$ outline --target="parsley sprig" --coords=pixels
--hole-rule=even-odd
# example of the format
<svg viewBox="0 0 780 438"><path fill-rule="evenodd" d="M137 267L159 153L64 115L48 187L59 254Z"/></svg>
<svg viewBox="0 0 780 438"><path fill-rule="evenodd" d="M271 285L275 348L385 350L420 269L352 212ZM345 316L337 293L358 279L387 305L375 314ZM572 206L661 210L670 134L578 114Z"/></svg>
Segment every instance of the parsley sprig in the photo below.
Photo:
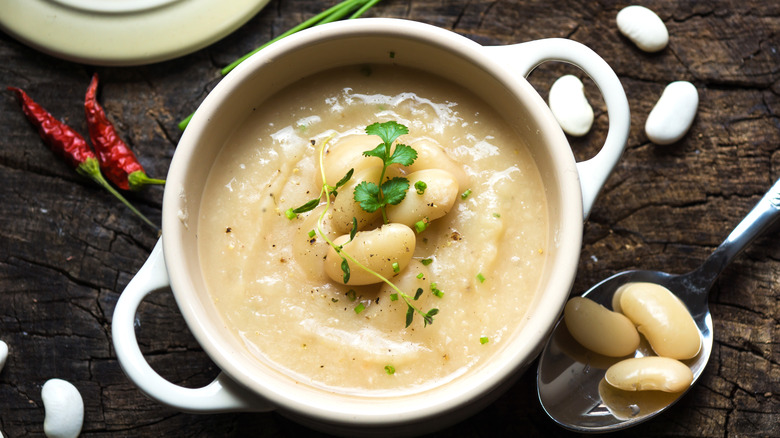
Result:
<svg viewBox="0 0 780 438"><path fill-rule="evenodd" d="M417 157L417 152L410 146L398 143L393 149L393 144L401 135L408 134L408 128L394 121L390 121L383 123L375 123L366 127L365 132L369 135L378 135L383 141L374 149L363 152L363 156L380 158L383 163L383 167L378 184L371 182L363 181L354 189L354 200L360 204L362 209L368 212L374 212L380 208L384 223L388 223L386 205L397 205L404 199L409 188L409 179L402 177L397 177L384 181L386 172L389 166L396 164L407 166L411 165Z"/></svg>

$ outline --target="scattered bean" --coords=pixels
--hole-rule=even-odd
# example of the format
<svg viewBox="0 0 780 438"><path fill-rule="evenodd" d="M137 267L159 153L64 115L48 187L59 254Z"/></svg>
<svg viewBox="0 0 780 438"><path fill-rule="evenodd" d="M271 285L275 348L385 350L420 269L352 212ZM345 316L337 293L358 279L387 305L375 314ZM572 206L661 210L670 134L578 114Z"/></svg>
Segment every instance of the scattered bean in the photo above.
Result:
<svg viewBox="0 0 780 438"><path fill-rule="evenodd" d="M633 323L624 315L611 311L605 307L587 298L581 297L574 297L568 301L564 309L564 319L567 327L572 336L581 344L590 350L603 355L613 357L620 357L634 353L640 342L639 335Z"/></svg>
<svg viewBox="0 0 780 438"><path fill-rule="evenodd" d="M365 157L362 155L364 151L371 150L377 146L378 142L376 137L365 135L350 135L342 138L329 146L323 159L323 164L325 176L327 183L334 186L350 169L354 169L355 175L364 169L382 165L381 159L374 157ZM315 179L315 183L317 187L321 187L322 183L320 172L316 172Z"/></svg>
<svg viewBox="0 0 780 438"><path fill-rule="evenodd" d="M645 126L645 131L649 139L654 143L660 145L671 144L681 139L691 127L697 111L699 100L696 87L688 81L676 81L667 85L658 101L648 116Z"/></svg>
<svg viewBox="0 0 780 438"><path fill-rule="evenodd" d="M634 391L657 390L667 392L680 392L688 388L693 383L693 374L689 367L678 360L666 357L650 356L648 357L630 358L619 362L609 368L606 372L605 378L608 383L616 388L628 391Z"/></svg>
<svg viewBox="0 0 780 438"><path fill-rule="evenodd" d="M354 199L354 191L358 184L365 181L377 184L381 175L382 169L381 163L379 165L363 169L355 173L347 184L338 190L339 194L333 201L332 217L334 229L340 233L345 234L350 232L353 226L353 217L357 222L357 230L364 230L368 225L373 224L381 215L381 211L368 212L362 208ZM397 176L397 172L388 177ZM392 173L392 169L388 169L388 173Z"/></svg>
<svg viewBox="0 0 780 438"><path fill-rule="evenodd" d="M660 356L677 359L688 359L694 357L699 352L701 345L701 338L700 333L691 315L683 303L665 287L652 283L629 283L622 292L620 300L620 306L623 312L637 327L638 331L644 335L656 353Z"/></svg>
<svg viewBox="0 0 780 438"><path fill-rule="evenodd" d="M568 134L574 136L582 136L588 133L592 126L594 119L594 112L584 93L584 86L578 77L571 75L566 75L557 79L553 84L550 90L548 100L550 108L562 129Z"/></svg>
<svg viewBox="0 0 780 438"><path fill-rule="evenodd" d="M75 386L65 380L57 379L51 379L43 385L41 394L45 410L44 433L49 438L76 438L80 433L82 427L84 415L84 406L82 398Z"/></svg>
<svg viewBox="0 0 780 438"><path fill-rule="evenodd" d="M656 52L662 50L668 44L669 36L668 31L665 25L658 15L651 10L642 6L634 5L623 8L617 15L616 21L619 31L628 38L642 50L648 52Z"/></svg>
<svg viewBox="0 0 780 438"><path fill-rule="evenodd" d="M367 268L389 279L397 274L393 267L393 263L398 263L398 272L403 271L412 259L416 243L414 231L406 225L395 223L390 223L376 229L357 232L353 240L349 242L349 235L340 236L333 241L336 246L343 246L343 250ZM331 246L325 259L325 273L334 281L341 284L362 285L379 283L381 280L371 273L357 267L350 262L350 277L347 283L343 282L342 257Z"/></svg>
<svg viewBox="0 0 780 438"><path fill-rule="evenodd" d="M453 160L439 144L427 139L422 139L409 145L416 150L418 155L412 165L406 168L410 173L426 169L440 169L445 170L455 177L458 182L459 191L463 191L470 186L470 178L464 170L462 166Z"/></svg>
<svg viewBox="0 0 780 438"><path fill-rule="evenodd" d="M0 341L0 372L1 372L4 366L8 356L8 348L7 344L3 341Z"/></svg>

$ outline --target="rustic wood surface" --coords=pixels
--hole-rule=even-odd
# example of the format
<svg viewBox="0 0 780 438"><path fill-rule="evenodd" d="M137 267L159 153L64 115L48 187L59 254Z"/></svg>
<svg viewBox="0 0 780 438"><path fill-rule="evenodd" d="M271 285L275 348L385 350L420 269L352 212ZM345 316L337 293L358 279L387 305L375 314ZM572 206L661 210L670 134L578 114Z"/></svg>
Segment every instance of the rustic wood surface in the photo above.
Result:
<svg viewBox="0 0 780 438"><path fill-rule="evenodd" d="M275 413L191 415L164 408L143 396L121 371L111 344L111 314L121 291L143 263L157 239L157 235L102 189L74 173L44 146L4 86L21 86L54 114L86 134L82 101L91 73L100 72L102 83L100 100L151 176L165 176L180 135L175 123L191 112L219 80L218 68L332 4L335 0L275 0L235 33L205 49L176 60L138 67L93 67L45 56L0 32L0 199L0 338L10 346L10 356L0 375L0 431L7 437L43 436L44 410L40 396L42 383L57 376L76 384L86 404L82 436L233 436L300 437L314 433ZM724 0L705 2L664 0L643 2L661 16L671 35L669 47L657 54L642 53L616 30L615 15L627 3L611 1L543 0L472 1L384 0L366 15L413 19L449 29L486 45L499 45L549 37L570 38L590 46L614 68L626 89L632 113L631 134L625 154L596 203L584 232L584 242L574 294L612 274L628 268L648 268L680 273L693 269L713 250L780 175L780 2L760 0ZM676 436L709 437L780 436L780 227L774 227L736 260L719 279L709 299L716 333L712 358L699 383L671 411L618 436ZM170 293L160 292L145 301L138 315L140 345L151 365L172 382L195 387L210 381L218 371L188 331ZM493 406L436 436L570 436L545 416L535 396L535 369L530 369ZM681 142L664 147L651 144L642 130L647 115L667 83L677 80L691 81L699 89L700 109L691 130ZM579 160L594 154L606 134L606 111L591 82L585 82L597 115L594 129L585 138L570 140ZM161 187L128 196L154 222L160 223ZM544 97L553 80L564 73L578 73L566 64L545 64L530 79Z"/></svg>

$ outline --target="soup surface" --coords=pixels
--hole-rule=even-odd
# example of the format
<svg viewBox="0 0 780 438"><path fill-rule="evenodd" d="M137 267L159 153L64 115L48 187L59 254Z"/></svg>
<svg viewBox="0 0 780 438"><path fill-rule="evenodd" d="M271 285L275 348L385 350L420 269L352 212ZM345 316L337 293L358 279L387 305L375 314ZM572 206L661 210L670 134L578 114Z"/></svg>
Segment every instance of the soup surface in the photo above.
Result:
<svg viewBox="0 0 780 438"><path fill-rule="evenodd" d="M199 255L206 285L225 323L261 361L271 362L300 382L342 391L367 393L414 392L442 384L489 360L505 339L523 324L545 264L548 240L547 207L540 175L521 138L484 102L451 83L415 70L396 66L365 66L334 69L292 85L260 105L227 142L211 169L198 216ZM326 275L323 258L329 246L315 229L326 204L290 219L284 213L316 197L323 187L319 153L324 144L323 161L333 171L328 156L344 144L367 140L367 151L381 143L379 136L365 137L366 125L393 120L409 128L397 141L423 150L424 142L443 151L443 159L427 160L452 166L459 175L457 197L450 211L416 235L412 263L390 281L403 287L423 288L422 296L410 302L423 312L439 309L430 325L418 313L406 327L407 304L386 283L358 286L334 281ZM331 238L344 232L334 232L333 205L323 215L323 233ZM401 176L415 170L414 165L393 171ZM347 189L337 196L353 196ZM415 290L403 290L412 297Z"/></svg>

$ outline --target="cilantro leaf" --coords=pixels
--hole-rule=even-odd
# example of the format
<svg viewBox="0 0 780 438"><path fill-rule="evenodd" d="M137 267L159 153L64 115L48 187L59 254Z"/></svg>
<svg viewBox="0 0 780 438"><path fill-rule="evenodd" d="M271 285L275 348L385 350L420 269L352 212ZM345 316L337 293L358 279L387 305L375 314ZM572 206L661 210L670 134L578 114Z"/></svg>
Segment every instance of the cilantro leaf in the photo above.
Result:
<svg viewBox="0 0 780 438"><path fill-rule="evenodd" d="M359 203L362 209L368 212L374 212L382 206L379 200L379 188L375 183L363 181L355 187L353 194L354 194L354 200Z"/></svg>
<svg viewBox="0 0 780 438"><path fill-rule="evenodd" d="M393 164L400 164L404 166L410 166L414 162L417 157L417 152L411 147L407 145L398 143L396 146L392 154L386 162L386 166Z"/></svg>
<svg viewBox="0 0 780 438"><path fill-rule="evenodd" d="M404 199L409 188L409 183L408 179L401 177L395 177L385 182L381 185L381 189L384 199L380 204L385 205L389 204L392 205L397 205Z"/></svg>
<svg viewBox="0 0 780 438"><path fill-rule="evenodd" d="M394 121L389 121L382 123L375 123L366 127L365 132L369 135L376 135L381 138L385 145L390 145L400 136L408 133L408 128Z"/></svg>
<svg viewBox="0 0 780 438"><path fill-rule="evenodd" d="M377 146L372 150L368 150L363 152L363 156L370 157L376 157L381 159L384 161L387 155L387 146L383 143Z"/></svg>

